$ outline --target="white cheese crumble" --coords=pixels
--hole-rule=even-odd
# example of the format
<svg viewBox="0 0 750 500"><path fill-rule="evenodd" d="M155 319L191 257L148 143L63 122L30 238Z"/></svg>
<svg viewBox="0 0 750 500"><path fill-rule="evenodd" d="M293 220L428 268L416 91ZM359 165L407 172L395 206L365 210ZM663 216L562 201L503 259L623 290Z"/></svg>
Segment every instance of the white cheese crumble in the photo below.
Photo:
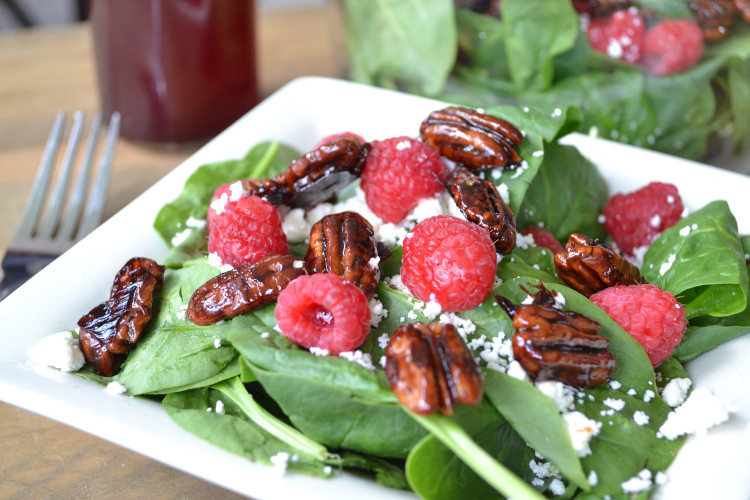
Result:
<svg viewBox="0 0 750 500"><path fill-rule="evenodd" d="M517 232L516 235L516 246L523 249L533 248L537 246L534 238L533 234L524 235Z"/></svg>
<svg viewBox="0 0 750 500"><path fill-rule="evenodd" d="M289 453L281 451L269 458L274 468L279 474L283 475L287 468L290 458Z"/></svg>
<svg viewBox="0 0 750 500"><path fill-rule="evenodd" d="M377 338L378 344L381 349L385 349L388 345L390 340L390 336L386 333L383 333Z"/></svg>
<svg viewBox="0 0 750 500"><path fill-rule="evenodd" d="M727 405L707 389L703 388L695 388L685 402L669 414L666 421L658 431L669 440L673 440L684 434L705 434L708 429L724 422L729 419L729 410Z"/></svg>
<svg viewBox="0 0 750 500"><path fill-rule="evenodd" d="M49 367L68 372L73 372L79 370L86 363L78 341L69 330L52 334L42 339L27 350L27 358L32 365L39 367Z"/></svg>
<svg viewBox="0 0 750 500"><path fill-rule="evenodd" d="M215 404L215 412L218 414L225 414L225 409L223 401L219 400L217 400Z"/></svg>
<svg viewBox="0 0 750 500"><path fill-rule="evenodd" d="M219 348L222 346L222 342L221 338L217 338L215 339L213 344L215 348Z"/></svg>
<svg viewBox="0 0 750 500"><path fill-rule="evenodd" d="M604 405L605 405L617 411L621 411L624 407L626 402L620 399L611 398L607 398L603 400Z"/></svg>
<svg viewBox="0 0 750 500"><path fill-rule="evenodd" d="M372 372L375 372L376 369L372 361L371 355L360 350L356 350L352 351L346 351L339 353L339 357L343 358L350 362L355 363L359 365Z"/></svg>
<svg viewBox="0 0 750 500"><path fill-rule="evenodd" d="M650 419L649 415L644 412L640 410L636 410L638 411L635 411L633 416L635 424L642 426L647 425Z"/></svg>
<svg viewBox="0 0 750 500"><path fill-rule="evenodd" d="M220 256L216 252L212 252L208 254L208 263L213 266L217 268L222 273L233 269L233 266L227 264L223 264Z"/></svg>
<svg viewBox="0 0 750 500"><path fill-rule="evenodd" d="M571 387L559 381L542 381L535 384L539 390L553 401L559 412L563 413L573 408L574 398L574 394Z"/></svg>
<svg viewBox="0 0 750 500"><path fill-rule="evenodd" d="M528 381L529 379L527 372L523 368L517 360L512 360L508 366L506 373L510 376L523 381Z"/></svg>
<svg viewBox="0 0 750 500"><path fill-rule="evenodd" d="M595 470L591 470L587 478L589 485L593 487L597 485L598 483L598 475Z"/></svg>
<svg viewBox="0 0 750 500"><path fill-rule="evenodd" d="M646 490L652 486L652 475L651 471L647 469L643 469L635 476L622 483L621 486L625 493L639 493Z"/></svg>
<svg viewBox="0 0 750 500"><path fill-rule="evenodd" d="M377 298L374 297L369 300L368 305L371 313L370 318L370 325L373 327L377 327L383 318L386 318L388 315L388 311L383 305Z"/></svg>
<svg viewBox="0 0 750 500"><path fill-rule="evenodd" d="M692 382L689 378L676 378L669 381L662 390L661 395L663 399L670 407L674 408L680 406L685 401L687 394Z"/></svg>
<svg viewBox="0 0 750 500"><path fill-rule="evenodd" d="M123 394L127 392L127 388L120 383L116 381L111 381L113 382L108 383L105 389L106 393L112 395L119 395Z"/></svg>
<svg viewBox="0 0 750 500"><path fill-rule="evenodd" d="M562 417L566 424L568 433L571 439L573 446L579 457L584 457L592 453L589 444L590 440L600 432L603 423L590 419L580 411L573 411L562 414Z"/></svg>

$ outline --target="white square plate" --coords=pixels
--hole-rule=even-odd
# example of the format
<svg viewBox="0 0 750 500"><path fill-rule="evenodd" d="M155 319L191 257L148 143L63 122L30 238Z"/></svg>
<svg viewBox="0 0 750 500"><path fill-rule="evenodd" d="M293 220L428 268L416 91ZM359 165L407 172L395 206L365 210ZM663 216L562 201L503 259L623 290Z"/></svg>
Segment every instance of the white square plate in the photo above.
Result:
<svg viewBox="0 0 750 500"><path fill-rule="evenodd" d="M115 273L130 257L143 256L159 260L168 250L151 226L159 207L178 196L187 177L201 164L241 157L257 142L278 139L302 151L308 151L322 136L350 129L371 140L400 135L417 136L421 120L443 103L342 81L320 78L297 79L271 96L15 292L0 304L0 399L80 429L224 487L258 499L319 498L345 498L372 499L415 498L412 494L381 487L366 479L347 474L327 481L289 473L281 477L269 472L269 468L222 451L181 430L155 402L107 394L104 389L68 373L34 371L26 362L26 349L51 333L72 328L80 317L106 297ZM750 336L745 336L708 353L687 365L697 387L706 387L738 407L729 422L705 435L690 438L669 472L670 482L659 490L661 498L714 498L746 500L750 497L750 390ZM715 199L726 199L739 219L740 234L750 234L750 177L627 146L574 134L564 141L576 145L597 164L614 192L635 190L653 179L672 183L678 186L686 206L694 210Z"/></svg>

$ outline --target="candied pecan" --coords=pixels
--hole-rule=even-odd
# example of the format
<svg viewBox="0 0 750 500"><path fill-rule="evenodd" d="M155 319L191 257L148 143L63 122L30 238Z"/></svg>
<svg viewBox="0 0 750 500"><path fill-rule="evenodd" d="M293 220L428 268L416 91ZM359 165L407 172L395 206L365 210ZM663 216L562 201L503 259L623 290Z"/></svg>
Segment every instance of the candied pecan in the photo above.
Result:
<svg viewBox="0 0 750 500"><path fill-rule="evenodd" d="M750 23L750 0L734 0L734 4L737 10L740 14L744 20L746 22Z"/></svg>
<svg viewBox="0 0 750 500"><path fill-rule="evenodd" d="M253 265L235 268L210 279L193 293L187 308L187 318L196 325L209 325L226 318L232 317L252 311L274 301L282 290L295 278L307 274L303 260L291 255L271 255L261 259Z"/></svg>
<svg viewBox="0 0 750 500"><path fill-rule="evenodd" d="M388 256L381 254L372 227L368 221L357 212L347 212L328 215L313 225L310 235L310 240L305 259L307 271L311 273L331 273L339 275L363 290L369 300L374 294L380 277L379 260Z"/></svg>
<svg viewBox="0 0 750 500"><path fill-rule="evenodd" d="M421 138L428 145L438 150L440 154L453 161L464 165L473 170L483 170L498 167L514 168L520 164L521 160L515 149L523 141L523 136L517 128L506 121L468 108L453 106L431 113L422 123L420 127Z"/></svg>
<svg viewBox="0 0 750 500"><path fill-rule="evenodd" d="M139 340L144 328L151 318L154 295L162 285L165 268L149 258L132 258L122 267L115 277L109 299L95 307L87 314L79 319L78 324L80 328L79 343L86 360L98 374L111 377L118 371L128 352Z"/></svg>
<svg viewBox="0 0 750 500"><path fill-rule="evenodd" d="M514 214L502 198L492 182L481 179L478 175L459 165L454 170L451 177L445 184L446 188L465 217L471 222L487 229L498 253L507 254L511 252L515 246L516 240L516 228Z"/></svg>
<svg viewBox="0 0 750 500"><path fill-rule="evenodd" d="M564 251L556 254L554 258L554 263L558 276L569 286L587 297L605 288L618 285L628 285L646 283L638 268L608 247L601 245L598 241L579 234L571 234Z"/></svg>
<svg viewBox="0 0 750 500"><path fill-rule="evenodd" d="M453 325L447 324L417 322L412 324L402 325L396 329L386 349L386 375L392 389L401 403L414 413L425 415L440 411L447 415L452 415L456 402L474 406L481 401L483 390L483 376L471 353L461 340Z"/></svg>
<svg viewBox="0 0 750 500"><path fill-rule="evenodd" d="M694 0L688 2L688 6L692 12L693 18L703 32L704 39L709 42L716 41L722 39L728 35L733 21L733 16L736 11L736 7L732 0Z"/></svg>
<svg viewBox="0 0 750 500"><path fill-rule="evenodd" d="M242 185L249 195L257 195L275 205L284 204L293 207L311 207L329 199L341 189L361 176L370 150L370 143L362 143L357 137L343 136L332 140L309 152L294 162L282 173L270 179L252 179L243 181Z"/></svg>
<svg viewBox="0 0 750 500"><path fill-rule="evenodd" d="M599 335L600 326L598 322L580 314L570 311L564 311L548 305L533 304L517 306L513 319L515 333L512 339L514 356L531 378L538 381L555 380L576 387L592 387L607 381L616 368L616 360L608 350L609 340Z"/></svg>

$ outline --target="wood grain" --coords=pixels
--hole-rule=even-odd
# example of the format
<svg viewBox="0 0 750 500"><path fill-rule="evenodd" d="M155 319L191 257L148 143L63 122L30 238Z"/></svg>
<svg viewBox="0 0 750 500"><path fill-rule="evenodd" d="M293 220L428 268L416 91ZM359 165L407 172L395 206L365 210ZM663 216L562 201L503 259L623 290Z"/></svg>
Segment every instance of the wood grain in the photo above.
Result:
<svg viewBox="0 0 750 500"><path fill-rule="evenodd" d="M66 27L29 30L0 34L0 214L0 249L4 252L19 222L55 114L60 110L82 110L92 117L99 109L89 27L83 23ZM173 498L240 498L235 494L80 431L0 402L0 498L6 499ZM275 11L259 11L258 18L259 82L262 96L266 97L293 78L310 75L343 77L344 59L341 49L340 22L334 1L323 7ZM177 145L157 147L121 140L117 148L105 218L118 211L156 181L196 151L200 144Z"/></svg>

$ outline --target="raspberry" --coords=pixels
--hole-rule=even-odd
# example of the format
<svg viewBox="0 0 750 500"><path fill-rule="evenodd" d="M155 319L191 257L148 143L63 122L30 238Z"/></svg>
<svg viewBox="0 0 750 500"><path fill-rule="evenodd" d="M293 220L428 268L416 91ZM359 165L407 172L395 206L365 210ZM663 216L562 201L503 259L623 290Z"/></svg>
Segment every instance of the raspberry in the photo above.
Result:
<svg viewBox="0 0 750 500"><path fill-rule="evenodd" d="M662 76L684 71L697 63L702 56L704 47L702 29L695 23L686 19L678 19L674 20L664 19L649 29L645 36L642 62L643 66L653 74Z"/></svg>
<svg viewBox="0 0 750 500"><path fill-rule="evenodd" d="M320 273L297 277L279 295L274 313L280 330L293 342L304 347L323 349L335 355L358 348L364 341L370 329L370 312L367 299L362 290L335 274Z"/></svg>
<svg viewBox="0 0 750 500"><path fill-rule="evenodd" d="M618 194L612 197L604 207L605 226L618 248L626 254L632 256L639 247L648 247L651 243L661 232L677 223L683 215L684 207L677 189L674 185L658 182L653 182L636 191L626 194Z"/></svg>
<svg viewBox="0 0 750 500"><path fill-rule="evenodd" d="M644 42L645 26L644 19L634 7L624 10L618 10L609 17L592 19L588 26L587 33L590 43L593 49L606 54L613 59L617 59L632 64L637 63L641 57L641 48Z"/></svg>
<svg viewBox="0 0 750 500"><path fill-rule="evenodd" d="M536 247L543 247L548 249L554 254L562 252L564 250L562 246L550 231L535 226L531 226L519 232L526 236L530 234L533 236Z"/></svg>
<svg viewBox="0 0 750 500"><path fill-rule="evenodd" d="M416 225L409 237L404 240L403 247L404 254L401 272L403 282L414 296L424 301L436 300L444 311L452 312L468 310L482 303L488 296L494 283L497 265L496 252L488 232L484 229L463 219L451 216L440 215L428 218Z"/></svg>
<svg viewBox="0 0 750 500"><path fill-rule="evenodd" d="M216 189L209 204L206 220L207 220L207 226L210 226L211 221L216 214L223 211L228 201L235 201L244 196L244 191L240 182L231 183L223 184Z"/></svg>
<svg viewBox="0 0 750 500"><path fill-rule="evenodd" d="M617 323L643 346L653 366L656 367L672 355L673 350L680 342L687 327L684 309L672 294L653 285L643 284L630 286L620 285L608 288L591 295L590 300L602 309Z"/></svg>
<svg viewBox="0 0 750 500"><path fill-rule="evenodd" d="M343 132L326 136L317 143L313 149L317 149L321 146L333 140L343 137L353 137L358 139L362 143L366 142L364 138L360 135L353 132L346 131Z"/></svg>
<svg viewBox="0 0 750 500"><path fill-rule="evenodd" d="M208 236L208 252L217 254L222 263L235 267L253 264L263 257L274 254L289 254L288 245L278 214L274 206L256 196L250 196L226 202L222 211L218 211L212 216Z"/></svg>
<svg viewBox="0 0 750 500"><path fill-rule="evenodd" d="M438 152L418 140L403 136L374 142L362 175L361 186L365 194L368 207L379 217L387 222L395 223L400 221L418 204L421 199L433 197L443 189L441 182L448 176L448 167L443 161Z"/></svg>

